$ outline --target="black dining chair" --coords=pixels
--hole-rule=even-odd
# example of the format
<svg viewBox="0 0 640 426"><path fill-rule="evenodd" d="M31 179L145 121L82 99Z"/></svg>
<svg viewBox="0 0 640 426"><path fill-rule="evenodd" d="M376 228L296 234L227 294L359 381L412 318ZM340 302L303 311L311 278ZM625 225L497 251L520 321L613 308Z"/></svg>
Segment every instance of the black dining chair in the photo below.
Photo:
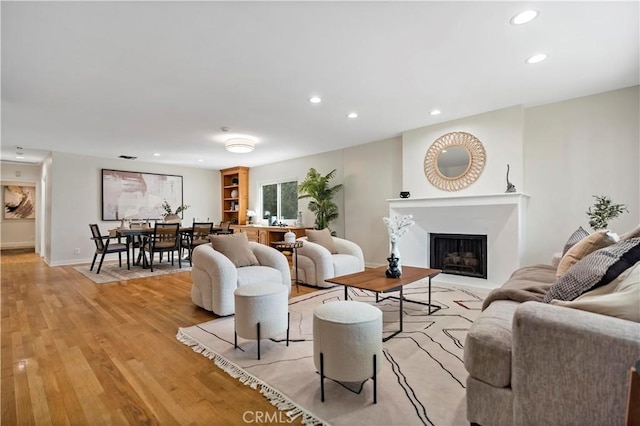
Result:
<svg viewBox="0 0 640 426"><path fill-rule="evenodd" d="M181 268L180 248L179 223L160 223L156 222L153 234L146 237L144 244L144 252L150 254L150 268L153 273L153 260L155 253L160 253L161 255L166 252L168 257L170 256L172 266L174 263L174 252L178 251L178 260L179 268Z"/></svg>
<svg viewBox="0 0 640 426"><path fill-rule="evenodd" d="M93 240L96 246L96 251L95 251L90 269L92 271L98 255L101 255L100 261L96 273L99 274L106 254L111 253L118 253L119 265L122 268L122 253L126 251L127 263L127 269L130 269L129 252L129 247L128 242L123 244L118 237L104 236L101 235L99 228L97 224L89 224L92 235L91 239ZM110 243L114 239L118 241L115 243Z"/></svg>
<svg viewBox="0 0 640 426"><path fill-rule="evenodd" d="M219 227L220 229L215 232L217 234L232 234L234 230L230 228L231 222L229 221L224 221L220 222Z"/></svg>
<svg viewBox="0 0 640 426"><path fill-rule="evenodd" d="M192 232L185 234L185 236L181 241L181 252L180 256L182 256L182 251L186 249L188 252L190 265L192 265L192 260L193 249L199 245L212 242L209 237L212 233L214 222L194 222L192 228Z"/></svg>

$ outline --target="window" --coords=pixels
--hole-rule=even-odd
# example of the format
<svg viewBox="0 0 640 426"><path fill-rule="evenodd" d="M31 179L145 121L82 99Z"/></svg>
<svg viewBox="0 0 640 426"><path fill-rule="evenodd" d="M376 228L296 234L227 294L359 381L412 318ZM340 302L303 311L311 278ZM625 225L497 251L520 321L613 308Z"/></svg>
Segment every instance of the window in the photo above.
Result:
<svg viewBox="0 0 640 426"><path fill-rule="evenodd" d="M297 181L284 182L265 184L261 186L262 204L262 214L264 219L272 217L280 219L288 220L297 218L298 204L298 185Z"/></svg>

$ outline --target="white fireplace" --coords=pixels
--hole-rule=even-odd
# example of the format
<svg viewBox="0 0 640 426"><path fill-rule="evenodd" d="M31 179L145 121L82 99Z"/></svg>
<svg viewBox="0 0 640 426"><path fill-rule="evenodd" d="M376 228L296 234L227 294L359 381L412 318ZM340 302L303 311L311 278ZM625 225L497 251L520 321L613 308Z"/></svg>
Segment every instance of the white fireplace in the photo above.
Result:
<svg viewBox="0 0 640 426"><path fill-rule="evenodd" d="M400 240L399 247L401 263L405 265L429 267L429 255L430 233L473 234L487 236L487 279L441 274L434 279L434 283L468 285L477 287L494 288L501 286L509 277L514 270L521 266L524 251L525 217L528 196L520 193L497 194L398 199L388 199L390 216L412 214L415 223Z"/></svg>

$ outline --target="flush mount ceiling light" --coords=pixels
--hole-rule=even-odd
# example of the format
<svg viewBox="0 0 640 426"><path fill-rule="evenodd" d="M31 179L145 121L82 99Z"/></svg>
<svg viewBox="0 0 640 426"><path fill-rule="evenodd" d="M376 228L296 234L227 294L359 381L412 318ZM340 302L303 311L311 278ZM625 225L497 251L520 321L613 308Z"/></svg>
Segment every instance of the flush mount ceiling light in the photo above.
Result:
<svg viewBox="0 0 640 426"><path fill-rule="evenodd" d="M528 64L533 64L541 62L547 59L548 56L546 54L540 53L541 54L536 54L528 58L525 62Z"/></svg>
<svg viewBox="0 0 640 426"><path fill-rule="evenodd" d="M527 23L531 21L537 17L538 13L536 10L527 10L517 14L511 18L510 23L514 25L519 25Z"/></svg>
<svg viewBox="0 0 640 426"><path fill-rule="evenodd" d="M227 151L234 153L248 153L254 151L254 141L244 138L230 138L225 143L225 147Z"/></svg>

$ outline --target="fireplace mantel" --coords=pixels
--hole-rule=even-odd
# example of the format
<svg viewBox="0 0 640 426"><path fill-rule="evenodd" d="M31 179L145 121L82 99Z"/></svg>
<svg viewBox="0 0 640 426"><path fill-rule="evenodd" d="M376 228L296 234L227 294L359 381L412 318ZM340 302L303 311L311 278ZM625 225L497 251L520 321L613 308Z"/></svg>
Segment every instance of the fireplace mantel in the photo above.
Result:
<svg viewBox="0 0 640 426"><path fill-rule="evenodd" d="M401 264L424 267L429 267L429 233L475 234L487 236L488 252L487 279L452 276L440 274L435 281L447 284L458 284L478 286L488 288L494 288L503 284L514 270L521 266L524 248L526 209L529 196L523 193L500 193L494 194L454 196L442 196L419 198L400 198L388 199L390 216L412 214L415 222L414 226L410 227L399 243Z"/></svg>
<svg viewBox="0 0 640 426"><path fill-rule="evenodd" d="M497 194L469 195L457 196L447 196L416 198L396 198L387 200L391 208L434 207L476 206L489 205L507 205L512 204L519 205L523 205L530 196L523 193L499 193Z"/></svg>

